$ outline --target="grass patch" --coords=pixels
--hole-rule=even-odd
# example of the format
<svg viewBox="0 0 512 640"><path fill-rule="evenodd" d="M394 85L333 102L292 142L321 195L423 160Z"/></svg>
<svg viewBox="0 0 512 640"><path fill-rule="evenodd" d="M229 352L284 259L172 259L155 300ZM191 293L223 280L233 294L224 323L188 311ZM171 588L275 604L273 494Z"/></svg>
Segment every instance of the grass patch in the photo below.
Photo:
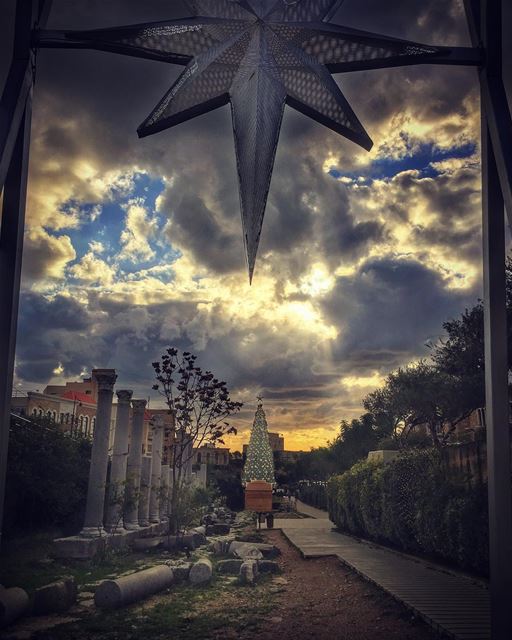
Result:
<svg viewBox="0 0 512 640"><path fill-rule="evenodd" d="M232 631L233 636L245 629L257 629L262 618L272 610L272 600L274 595L269 588L270 581L264 577L256 587L242 587L222 577L216 577L211 585L201 588L186 585L174 588L168 592L154 597L146 606L139 604L119 611L100 613L77 622L63 625L35 635L33 640L88 640L92 637L96 640L116 640L121 637L125 640L167 640L171 637L175 640L210 640L217 637L223 637L228 629Z"/></svg>
<svg viewBox="0 0 512 640"><path fill-rule="evenodd" d="M7 587L17 586L23 588L30 593L39 587L48 584L65 576L73 576L80 587L87 587L91 584L112 576L116 576L127 571L141 569L144 564L152 565L172 559L174 555L169 554L163 555L152 553L109 550L106 555L97 557L91 560L51 560L53 539L57 536L55 532L45 532L7 542L4 547L0 559L1 572L0 577L0 583ZM176 557L182 557L178 553Z"/></svg>

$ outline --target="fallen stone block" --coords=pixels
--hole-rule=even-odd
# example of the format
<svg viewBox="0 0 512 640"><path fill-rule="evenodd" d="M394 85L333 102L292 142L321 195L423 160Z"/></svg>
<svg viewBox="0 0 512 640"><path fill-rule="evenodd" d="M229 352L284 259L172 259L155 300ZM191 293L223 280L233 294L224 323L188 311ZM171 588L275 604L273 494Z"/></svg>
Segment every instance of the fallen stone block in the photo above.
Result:
<svg viewBox="0 0 512 640"><path fill-rule="evenodd" d="M228 535L230 532L230 525L228 524L220 523L216 523L207 528L211 530L211 533L208 535Z"/></svg>
<svg viewBox="0 0 512 640"><path fill-rule="evenodd" d="M183 582L188 580L191 567L192 567L192 563L182 563L178 565L174 565L170 563L167 565L172 568L174 576L176 582Z"/></svg>
<svg viewBox="0 0 512 640"><path fill-rule="evenodd" d="M219 555L223 555L224 551L224 549L223 545L221 541L216 540L209 545L208 549L212 554L217 556Z"/></svg>
<svg viewBox="0 0 512 640"><path fill-rule="evenodd" d="M258 569L260 573L268 573L275 574L280 572L279 566L277 562L270 560L264 560L258 560Z"/></svg>
<svg viewBox="0 0 512 640"><path fill-rule="evenodd" d="M218 556L221 555L227 555L229 552L230 540L215 540L210 544L209 549L213 554Z"/></svg>
<svg viewBox="0 0 512 640"><path fill-rule="evenodd" d="M202 558L194 564L190 570L189 577L190 583L196 585L208 583L212 578L213 572L213 568L212 564L210 560L206 558Z"/></svg>
<svg viewBox="0 0 512 640"><path fill-rule="evenodd" d="M6 627L14 622L29 610L29 596L23 589L15 587L13 588L5 588L0 590L0 628Z"/></svg>
<svg viewBox="0 0 512 640"><path fill-rule="evenodd" d="M256 548L261 551L262 554L265 559L272 559L277 557L281 555L281 552L279 548L271 544L257 543Z"/></svg>
<svg viewBox="0 0 512 640"><path fill-rule="evenodd" d="M258 565L257 561L251 560L245 560L242 564L240 568L239 578L242 584L247 584L251 585L255 583L257 579L258 575Z"/></svg>
<svg viewBox="0 0 512 640"><path fill-rule="evenodd" d="M190 535L192 536L195 548L197 548L206 544L207 544L207 539L205 535L205 534L199 532L193 531Z"/></svg>
<svg viewBox="0 0 512 640"><path fill-rule="evenodd" d="M58 558L71 559L91 559L97 554L104 551L106 544L106 536L100 536L92 538L87 538L80 536L72 536L70 537L55 539L53 542L53 555Z"/></svg>
<svg viewBox="0 0 512 640"><path fill-rule="evenodd" d="M201 520L201 524L204 525L210 525L217 521L217 517L215 514L211 513L212 514L207 514L202 517Z"/></svg>
<svg viewBox="0 0 512 640"><path fill-rule="evenodd" d="M162 537L162 546L165 550L170 551L176 549L178 544L176 536L168 535L166 535Z"/></svg>
<svg viewBox="0 0 512 640"><path fill-rule="evenodd" d="M94 600L97 607L104 609L113 609L133 603L170 587L174 581L174 577L173 570L168 565L160 565L114 580L107 580L101 583L96 590Z"/></svg>
<svg viewBox="0 0 512 640"><path fill-rule="evenodd" d="M199 527L195 527L191 532L200 533L198 534L206 535L206 526L197 526Z"/></svg>
<svg viewBox="0 0 512 640"><path fill-rule="evenodd" d="M235 575L240 575L240 569L244 561L241 559L237 559L233 558L224 560L218 562L217 567L217 571L222 574Z"/></svg>
<svg viewBox="0 0 512 640"><path fill-rule="evenodd" d="M183 549L187 549L191 551L195 550L196 546L193 534L186 534L177 538L177 544L178 548Z"/></svg>
<svg viewBox="0 0 512 640"><path fill-rule="evenodd" d="M35 615L47 615L53 613L65 612L77 602L78 589L74 577L65 577L60 580L36 589L34 595L32 613Z"/></svg>
<svg viewBox="0 0 512 640"><path fill-rule="evenodd" d="M163 544L163 540L160 536L154 537L136 538L132 541L131 545L133 550L138 551L146 551L157 548Z"/></svg>
<svg viewBox="0 0 512 640"><path fill-rule="evenodd" d="M240 541L236 540L231 543L230 552L236 548L240 545L248 545L255 548L259 550L264 558L268 559L272 559L279 556L281 553L278 547L270 544L263 543Z"/></svg>
<svg viewBox="0 0 512 640"><path fill-rule="evenodd" d="M243 559L249 559L258 560L263 559L263 555L259 549L252 543L248 543L233 541L230 545L229 550L229 554L235 557Z"/></svg>

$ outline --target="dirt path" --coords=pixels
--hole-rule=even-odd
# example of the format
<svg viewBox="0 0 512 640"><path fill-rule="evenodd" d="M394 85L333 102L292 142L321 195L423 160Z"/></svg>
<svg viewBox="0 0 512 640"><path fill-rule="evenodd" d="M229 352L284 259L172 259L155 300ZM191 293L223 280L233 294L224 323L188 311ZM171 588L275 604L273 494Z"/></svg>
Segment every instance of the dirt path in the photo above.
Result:
<svg viewBox="0 0 512 640"><path fill-rule="evenodd" d="M432 640L439 637L425 624L413 618L411 613L377 588L359 578L334 558L325 558L313 560L303 560L299 553L284 537L280 531L266 531L267 540L280 548L282 553L278 561L283 572L281 578L282 586L276 597L275 609L258 631L257 640L364 640ZM239 637L243 640L253 640L254 635L242 633Z"/></svg>

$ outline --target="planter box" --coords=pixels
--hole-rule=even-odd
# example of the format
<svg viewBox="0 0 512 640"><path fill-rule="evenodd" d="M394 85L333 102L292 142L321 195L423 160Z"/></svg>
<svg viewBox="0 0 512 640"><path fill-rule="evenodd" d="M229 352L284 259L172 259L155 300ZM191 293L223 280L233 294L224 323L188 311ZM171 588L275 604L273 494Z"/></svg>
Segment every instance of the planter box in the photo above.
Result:
<svg viewBox="0 0 512 640"><path fill-rule="evenodd" d="M272 485L262 481L255 481L253 482L247 483L245 490L245 510L254 511L258 513L272 512Z"/></svg>

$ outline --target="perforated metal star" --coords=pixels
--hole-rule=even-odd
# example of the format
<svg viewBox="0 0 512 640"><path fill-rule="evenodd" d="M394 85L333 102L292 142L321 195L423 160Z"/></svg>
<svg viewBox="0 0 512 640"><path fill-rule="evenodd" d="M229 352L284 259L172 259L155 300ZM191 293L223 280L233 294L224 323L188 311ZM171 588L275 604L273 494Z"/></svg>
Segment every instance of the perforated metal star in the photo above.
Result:
<svg viewBox="0 0 512 640"><path fill-rule="evenodd" d="M243 232L250 280L252 280L284 108L287 104L368 150L372 147L372 142L351 108L331 74L373 68L432 62L467 64L449 48L428 46L327 23L343 0L192 0L187 2L194 15L186 19L83 32L62 32L65 41L59 45L93 48L185 65L184 71L138 130L141 137L161 131L226 104L231 104L238 172ZM58 46L59 35L47 35L46 46Z"/></svg>

